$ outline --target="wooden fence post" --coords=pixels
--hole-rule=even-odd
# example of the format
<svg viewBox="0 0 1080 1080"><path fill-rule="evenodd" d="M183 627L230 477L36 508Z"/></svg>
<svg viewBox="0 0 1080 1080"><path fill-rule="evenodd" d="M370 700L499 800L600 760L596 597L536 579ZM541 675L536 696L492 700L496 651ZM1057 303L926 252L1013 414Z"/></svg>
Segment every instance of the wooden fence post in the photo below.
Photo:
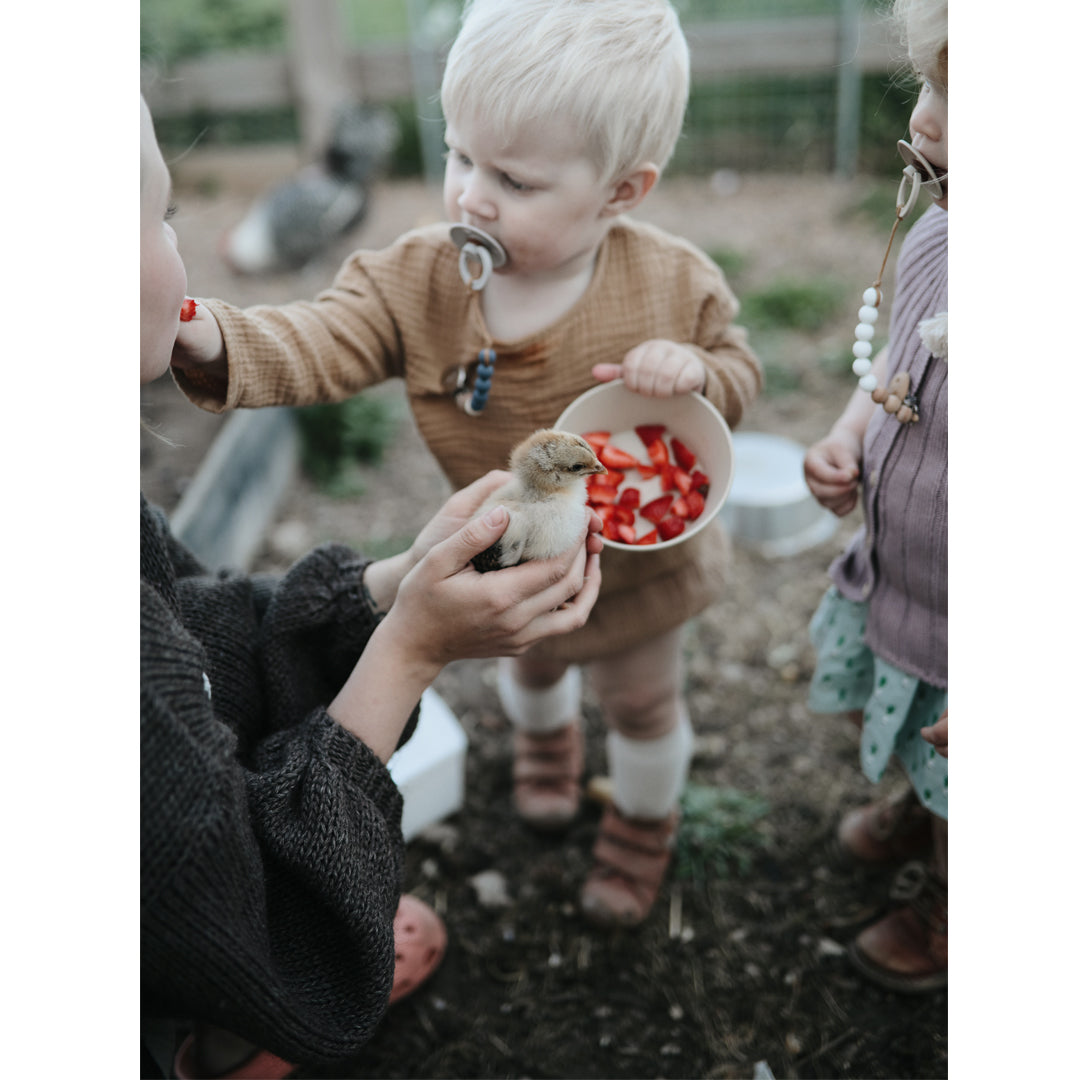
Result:
<svg viewBox="0 0 1080 1080"><path fill-rule="evenodd" d="M330 137L335 109L358 96L348 81L339 0L288 0L286 7L289 48L288 63L298 109L301 140L305 155L310 158L325 148Z"/></svg>

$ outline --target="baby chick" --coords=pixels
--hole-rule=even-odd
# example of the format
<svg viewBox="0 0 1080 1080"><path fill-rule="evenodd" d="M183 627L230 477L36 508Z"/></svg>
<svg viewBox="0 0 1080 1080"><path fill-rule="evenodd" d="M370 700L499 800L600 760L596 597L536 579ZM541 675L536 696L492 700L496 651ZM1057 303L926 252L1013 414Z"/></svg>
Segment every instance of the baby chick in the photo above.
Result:
<svg viewBox="0 0 1080 1080"><path fill-rule="evenodd" d="M482 573L532 560L550 558L562 552L580 536L587 514L585 481L587 476L607 472L586 440L576 434L542 428L514 448L508 465L514 476L488 498L477 514L481 515L496 506L503 505L511 516L506 531L497 543L473 558L472 563Z"/></svg>

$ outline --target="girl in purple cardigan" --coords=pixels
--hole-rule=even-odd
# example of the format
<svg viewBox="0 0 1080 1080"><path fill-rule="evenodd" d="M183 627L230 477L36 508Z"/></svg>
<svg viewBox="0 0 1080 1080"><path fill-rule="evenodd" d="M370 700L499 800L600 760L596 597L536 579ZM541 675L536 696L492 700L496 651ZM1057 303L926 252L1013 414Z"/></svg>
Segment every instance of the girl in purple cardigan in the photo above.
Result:
<svg viewBox="0 0 1080 1080"><path fill-rule="evenodd" d="M858 934L849 951L853 962L866 976L893 990L926 993L947 983L947 722L948 470L947 261L948 249L947 0L897 0L894 9L905 31L913 66L923 85L910 120L911 143L901 144L912 201L924 186L934 202L908 234L900 256L888 344L871 360L871 341L880 293L873 286L865 296L854 350L860 386L829 433L807 451L803 469L811 491L821 504L841 517L858 505L860 483L865 522L845 552L829 567L832 584L811 623L811 637L819 655L808 702L816 711L848 713L861 728L861 762L866 777L877 783L894 754L910 781L898 795L851 811L839 824L839 844L853 857L873 863L908 860L894 880L894 909Z"/></svg>

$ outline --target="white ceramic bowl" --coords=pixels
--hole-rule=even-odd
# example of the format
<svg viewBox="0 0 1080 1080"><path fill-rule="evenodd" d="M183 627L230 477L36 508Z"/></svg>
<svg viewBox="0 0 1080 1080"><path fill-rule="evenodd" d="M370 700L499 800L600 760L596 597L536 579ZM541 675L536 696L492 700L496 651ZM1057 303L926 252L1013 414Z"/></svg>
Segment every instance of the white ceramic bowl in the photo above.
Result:
<svg viewBox="0 0 1080 1080"><path fill-rule="evenodd" d="M598 385L581 395L566 408L555 423L556 428L580 434L601 430L611 432L611 444L647 464L649 460L645 446L634 430L637 425L662 424L666 426L665 438L679 438L697 457L697 467L708 475L710 484L703 511L696 519L688 520L682 533L666 541L648 545L634 545L604 538L604 543L610 547L633 552L646 552L674 546L697 534L714 519L728 496L734 478L734 452L731 431L720 412L700 394L659 397L644 396L628 390L620 379ZM635 479L631 470L625 483L640 488L642 506L662 493L659 478ZM650 525L639 520L635 526L639 534Z"/></svg>

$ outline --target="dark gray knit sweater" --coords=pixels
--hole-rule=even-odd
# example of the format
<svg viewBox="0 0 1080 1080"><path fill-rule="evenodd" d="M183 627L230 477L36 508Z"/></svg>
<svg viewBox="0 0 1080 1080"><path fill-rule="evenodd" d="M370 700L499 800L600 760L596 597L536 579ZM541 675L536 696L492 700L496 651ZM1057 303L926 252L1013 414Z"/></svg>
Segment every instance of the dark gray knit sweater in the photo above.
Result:
<svg viewBox="0 0 1080 1080"><path fill-rule="evenodd" d="M378 621L360 589L365 560L340 545L323 546L295 565L281 580L206 572L171 535L163 515L141 499L141 975L143 1015L183 1020L202 1019L236 1033L295 1064L328 1062L352 1056L365 1044L387 1006L394 970L393 922L402 877L401 797L385 767L369 749L333 721L324 709L346 678Z"/></svg>
<svg viewBox="0 0 1080 1080"><path fill-rule="evenodd" d="M912 228L901 251L890 328L887 382L899 371L909 371L921 414L918 423L902 424L880 407L875 409L864 439L862 470L865 523L830 570L838 589L850 599L869 601L866 642L879 657L943 690L948 684L948 362L932 355L921 339L918 322L948 310L948 212L932 206Z"/></svg>

